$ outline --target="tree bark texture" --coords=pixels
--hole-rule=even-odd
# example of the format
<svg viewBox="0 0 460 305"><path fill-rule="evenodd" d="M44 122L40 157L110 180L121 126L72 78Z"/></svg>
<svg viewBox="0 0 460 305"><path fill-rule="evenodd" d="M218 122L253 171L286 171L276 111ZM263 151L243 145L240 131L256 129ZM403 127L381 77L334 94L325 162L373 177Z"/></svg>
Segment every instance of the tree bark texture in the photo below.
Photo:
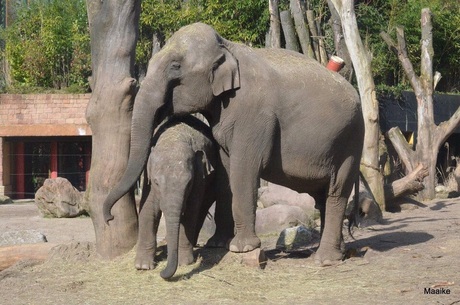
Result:
<svg viewBox="0 0 460 305"><path fill-rule="evenodd" d="M277 0L269 0L270 25L270 29L269 30L270 34L269 36L270 42L269 47L274 48L280 48L281 46L281 29L280 20L279 5L279 1Z"/></svg>
<svg viewBox="0 0 460 305"><path fill-rule="evenodd" d="M306 12L306 16L308 24L309 29L311 34L311 39L313 50L315 57L318 62L321 62L321 58L319 46L319 41L318 37L319 37L316 26L315 21L314 11L312 10L307 10Z"/></svg>
<svg viewBox="0 0 460 305"><path fill-rule="evenodd" d="M365 126L365 132L363 152L361 163L361 171L368 185L376 203L384 210L385 206L384 186L383 175L380 170L379 165L379 138L380 134L378 101L376 97L375 86L371 69L371 56L364 46L359 34L354 8L354 1L350 0L331 0L340 16L343 30L344 39L351 57L356 74L362 106Z"/></svg>
<svg viewBox="0 0 460 305"><path fill-rule="evenodd" d="M286 45L285 46L286 49L298 52L300 52L300 47L296 35L294 23L291 16L291 12L288 10L280 12L280 18L284 36L285 38Z"/></svg>
<svg viewBox="0 0 460 305"><path fill-rule="evenodd" d="M328 62L328 56L326 51L325 42L325 37L324 37L321 29L320 22L319 20L316 20L315 23L317 29L318 37L318 44L320 56L321 60L320 61L322 65L326 66Z"/></svg>
<svg viewBox="0 0 460 305"><path fill-rule="evenodd" d="M331 13L331 20L334 39L334 44L336 52L336 55L343 59L346 65L341 69L340 74L351 82L352 77L353 73L353 68L352 63L343 35L341 20L336 8L335 7L331 0L327 0L328 6Z"/></svg>
<svg viewBox="0 0 460 305"><path fill-rule="evenodd" d="M395 181L389 184L385 184L385 198L387 202L388 202L398 197L410 195L422 191L424 188L423 179L428 176L428 169L420 163L416 168L407 175L402 178Z"/></svg>
<svg viewBox="0 0 460 305"><path fill-rule="evenodd" d="M436 163L439 149L460 123L460 106L449 120L436 125L434 120L433 99L434 84L433 69L433 39L432 34L431 11L427 8L423 8L421 14L421 63L420 76L416 75L412 64L408 56L404 30L400 27L396 28L397 43L386 33L382 31L381 36L391 49L397 56L414 91L417 101L417 135L415 151L406 143L399 129L391 129L388 134L391 141L402 161L406 167L408 173L419 164L422 164L428 168L428 175L424 180L425 189L420 194L420 200L429 200L435 198L436 172Z"/></svg>
<svg viewBox="0 0 460 305"><path fill-rule="evenodd" d="M132 249L136 242L138 221L134 195L132 191L119 200L111 212L115 217L110 226L106 225L102 216L102 204L109 191L120 178L127 164L129 149L132 108L136 90L136 81L133 77L135 48L137 40L140 9L140 0L115 0L109 1L87 0L87 8L90 26L92 69L93 73L90 82L92 93L86 112L86 117L92 131L92 161L88 188L85 195L95 230L97 251L102 257L110 259L125 253Z"/></svg>
<svg viewBox="0 0 460 305"><path fill-rule="evenodd" d="M308 57L315 58L313 50L311 45L309 28L306 22L305 17L304 10L300 1L301 0L290 0L290 9L293 17L296 30L299 40L303 54L307 55Z"/></svg>

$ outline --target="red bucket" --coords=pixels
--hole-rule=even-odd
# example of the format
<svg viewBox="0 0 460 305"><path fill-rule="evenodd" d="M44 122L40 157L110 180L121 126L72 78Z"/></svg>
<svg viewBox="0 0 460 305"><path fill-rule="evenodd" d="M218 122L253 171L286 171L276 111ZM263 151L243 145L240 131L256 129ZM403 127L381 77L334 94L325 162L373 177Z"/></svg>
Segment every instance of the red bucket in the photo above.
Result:
<svg viewBox="0 0 460 305"><path fill-rule="evenodd" d="M331 57L326 67L328 69L333 71L338 72L343 68L344 64L345 64L343 59L337 56L331 56Z"/></svg>

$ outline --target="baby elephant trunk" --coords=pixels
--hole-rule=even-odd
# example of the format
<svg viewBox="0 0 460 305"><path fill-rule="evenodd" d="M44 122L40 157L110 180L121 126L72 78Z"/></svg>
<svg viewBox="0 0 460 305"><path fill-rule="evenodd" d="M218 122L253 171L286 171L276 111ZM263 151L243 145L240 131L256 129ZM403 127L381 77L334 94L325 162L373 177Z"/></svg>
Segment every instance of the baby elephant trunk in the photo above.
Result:
<svg viewBox="0 0 460 305"><path fill-rule="evenodd" d="M174 196L179 198L173 198L172 202L166 202L167 206L162 207L163 212L165 217L167 238L167 265L165 269L161 271L160 275L164 279L168 279L172 277L175 273L177 269L178 265L178 247L179 241L180 223L182 211L184 203L184 198L181 198L181 196Z"/></svg>

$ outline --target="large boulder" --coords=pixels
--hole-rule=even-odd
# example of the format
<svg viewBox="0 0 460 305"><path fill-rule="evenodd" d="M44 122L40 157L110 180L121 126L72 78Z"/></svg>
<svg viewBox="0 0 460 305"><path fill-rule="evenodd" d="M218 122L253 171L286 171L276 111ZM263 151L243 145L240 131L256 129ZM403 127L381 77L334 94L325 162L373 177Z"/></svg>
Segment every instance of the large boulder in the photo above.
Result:
<svg viewBox="0 0 460 305"><path fill-rule="evenodd" d="M12 204L13 202L11 198L9 197L4 195L0 195L0 205L3 204Z"/></svg>
<svg viewBox="0 0 460 305"><path fill-rule="evenodd" d="M280 204L293 206L297 206L303 209L306 213L310 214L314 213L315 209L315 201L312 196L306 193L299 193L286 187L271 183L266 186L260 187L258 193L258 203L259 207L266 208L276 204Z"/></svg>
<svg viewBox="0 0 460 305"><path fill-rule="evenodd" d="M88 212L82 207L83 198L83 194L76 189L67 179L58 177L53 179L46 179L42 187L35 193L35 201L41 213L45 217L67 218L76 217Z"/></svg>
<svg viewBox="0 0 460 305"><path fill-rule="evenodd" d="M256 227L255 225L256 234L261 234L278 233L287 228L302 225L309 227L315 226L312 215L306 213L301 207L297 206L282 204L276 204L267 208L257 209L256 214Z"/></svg>
<svg viewBox="0 0 460 305"><path fill-rule="evenodd" d="M268 182L268 185L260 187L258 191L258 208L256 212L256 233L264 235L274 233L278 234L285 229L301 225L307 227L315 227L314 219L317 214L315 207L315 201L310 195L296 192L288 188ZM203 237L208 237L212 236L215 230L215 224L213 219L215 206L213 205L210 209L202 228Z"/></svg>

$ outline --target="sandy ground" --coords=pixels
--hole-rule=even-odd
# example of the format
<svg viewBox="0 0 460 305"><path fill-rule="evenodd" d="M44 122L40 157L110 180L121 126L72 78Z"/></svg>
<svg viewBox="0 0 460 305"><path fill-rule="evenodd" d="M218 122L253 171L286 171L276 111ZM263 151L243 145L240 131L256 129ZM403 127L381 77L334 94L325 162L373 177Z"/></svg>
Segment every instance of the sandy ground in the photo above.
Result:
<svg viewBox="0 0 460 305"><path fill-rule="evenodd" d="M33 203L0 205L0 232L15 230L34 229L44 234L50 243L71 245L58 250L54 256L44 263L39 264L29 261L19 263L0 273L0 304L244 304L460 304L460 199L442 199L423 204L413 205L411 209L396 213L384 213L385 223L368 228L355 230L355 241L348 237L347 247L350 257L337 266L321 268L316 266L311 255L317 244L289 254L275 249L276 234L262 236L263 246L268 258L267 268L262 270L241 265L236 255L226 254L224 250L197 249L198 259L194 265L179 268L172 281L163 281L158 273L166 265L162 261L155 270L143 272L133 269L134 250L121 258L108 262L99 259L91 245L96 240L90 218L60 219L46 219L41 217ZM79 257L75 258L75 252L68 248L78 249ZM164 233L160 230L159 239ZM82 251L89 254L81 256Z"/></svg>

